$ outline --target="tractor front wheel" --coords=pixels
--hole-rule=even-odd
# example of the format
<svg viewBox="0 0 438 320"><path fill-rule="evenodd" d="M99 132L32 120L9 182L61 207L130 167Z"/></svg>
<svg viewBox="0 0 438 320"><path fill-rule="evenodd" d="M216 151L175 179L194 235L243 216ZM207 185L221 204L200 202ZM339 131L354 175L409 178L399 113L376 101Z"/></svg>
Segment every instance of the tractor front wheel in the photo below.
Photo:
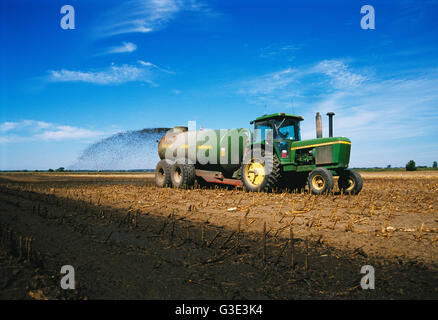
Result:
<svg viewBox="0 0 438 320"><path fill-rule="evenodd" d="M327 193L331 191L333 187L334 183L333 176L330 171L325 168L317 168L310 172L307 181L310 190L312 194L319 195Z"/></svg>
<svg viewBox="0 0 438 320"><path fill-rule="evenodd" d="M339 175L338 185L340 190L347 194L351 194L355 195L359 193L361 190L363 186L363 180L360 174L354 170L345 170L344 172Z"/></svg>

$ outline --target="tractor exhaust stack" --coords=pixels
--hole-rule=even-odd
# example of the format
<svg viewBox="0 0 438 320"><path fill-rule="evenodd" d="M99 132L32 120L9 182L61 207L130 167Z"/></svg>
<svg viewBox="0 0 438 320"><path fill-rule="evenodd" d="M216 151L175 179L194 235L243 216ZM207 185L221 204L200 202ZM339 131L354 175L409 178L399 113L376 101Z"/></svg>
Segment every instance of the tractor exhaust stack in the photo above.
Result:
<svg viewBox="0 0 438 320"><path fill-rule="evenodd" d="M316 134L317 138L322 138L322 121L321 116L319 112L317 112L316 115Z"/></svg>
<svg viewBox="0 0 438 320"><path fill-rule="evenodd" d="M333 112L328 112L327 115L329 118L329 137L333 137L333 116L336 114Z"/></svg>

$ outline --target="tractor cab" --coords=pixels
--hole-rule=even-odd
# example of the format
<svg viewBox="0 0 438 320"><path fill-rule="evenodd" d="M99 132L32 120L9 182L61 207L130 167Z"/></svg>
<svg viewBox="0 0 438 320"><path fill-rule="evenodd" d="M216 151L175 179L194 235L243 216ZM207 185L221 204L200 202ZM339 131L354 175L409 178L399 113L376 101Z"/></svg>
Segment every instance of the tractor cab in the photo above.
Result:
<svg viewBox="0 0 438 320"><path fill-rule="evenodd" d="M268 138L267 134L272 134L271 138L275 141L301 141L300 130L300 122L304 119L300 116L296 116L291 114L281 113L274 113L276 114L265 115L258 118L251 123L254 123L254 129L255 141L263 141Z"/></svg>

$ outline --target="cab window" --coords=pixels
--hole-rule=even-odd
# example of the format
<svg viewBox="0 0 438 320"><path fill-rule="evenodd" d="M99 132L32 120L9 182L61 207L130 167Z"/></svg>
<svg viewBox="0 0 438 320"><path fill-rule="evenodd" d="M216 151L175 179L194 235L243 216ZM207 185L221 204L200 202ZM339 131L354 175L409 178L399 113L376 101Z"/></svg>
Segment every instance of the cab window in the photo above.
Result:
<svg viewBox="0 0 438 320"><path fill-rule="evenodd" d="M282 139L294 139L295 137L295 129L294 125L288 125L280 127L277 131L277 135L275 137L275 138Z"/></svg>
<svg viewBox="0 0 438 320"><path fill-rule="evenodd" d="M279 119L273 121L274 127L274 139L300 140L299 139L298 134L299 130L298 129L298 122L292 119Z"/></svg>

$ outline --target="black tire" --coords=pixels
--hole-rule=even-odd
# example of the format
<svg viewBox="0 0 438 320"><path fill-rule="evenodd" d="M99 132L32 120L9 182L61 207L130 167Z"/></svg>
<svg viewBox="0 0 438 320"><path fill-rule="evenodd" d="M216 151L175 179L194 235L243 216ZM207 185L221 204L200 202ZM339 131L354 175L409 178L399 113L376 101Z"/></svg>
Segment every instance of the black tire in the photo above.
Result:
<svg viewBox="0 0 438 320"><path fill-rule="evenodd" d="M362 190L363 184L363 180L360 174L354 170L344 170L339 176L338 184L339 188L343 193L348 194L356 195Z"/></svg>
<svg viewBox="0 0 438 320"><path fill-rule="evenodd" d="M245 156L242 163L241 170L241 180L247 191L255 192L262 191L271 191L279 189L279 183L281 179L281 171L280 162L277 156L271 153L265 153L265 150L261 150L261 152L253 152L255 153L248 152ZM258 183L254 183L254 179L252 182L248 172L250 167L252 163L257 163L261 164L264 168L269 167L273 169L267 174L261 174L260 179ZM258 176L258 174L254 174L254 177ZM261 157L256 155L257 154L261 154Z"/></svg>
<svg viewBox="0 0 438 320"><path fill-rule="evenodd" d="M329 192L333 189L334 183L333 176L330 171L325 168L316 168L308 175L307 183L312 194L319 195L324 194Z"/></svg>
<svg viewBox="0 0 438 320"><path fill-rule="evenodd" d="M155 182L156 186L163 188L166 187L170 187L172 184L170 176L170 163L166 160L160 160L157 165L156 167L155 174Z"/></svg>
<svg viewBox="0 0 438 320"><path fill-rule="evenodd" d="M196 176L195 171L195 166L192 164L179 163L177 162L171 166L170 171L170 175L171 181L173 186L177 188L187 188L194 185L195 180Z"/></svg>
<svg viewBox="0 0 438 320"><path fill-rule="evenodd" d="M307 184L307 175L299 173L293 175L290 182L288 186L288 189L292 191L298 191L300 192L304 190Z"/></svg>

